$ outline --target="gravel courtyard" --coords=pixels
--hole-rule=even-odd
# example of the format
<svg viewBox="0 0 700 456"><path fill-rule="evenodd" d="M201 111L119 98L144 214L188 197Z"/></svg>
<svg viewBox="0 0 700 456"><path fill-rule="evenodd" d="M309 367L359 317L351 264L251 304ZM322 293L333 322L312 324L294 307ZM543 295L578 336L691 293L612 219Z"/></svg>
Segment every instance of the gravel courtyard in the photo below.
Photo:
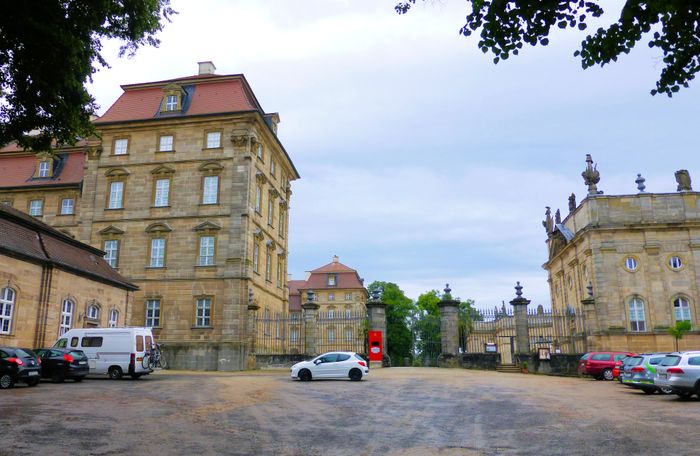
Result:
<svg viewBox="0 0 700 456"><path fill-rule="evenodd" d="M71 454L115 455L119 454L182 455L234 454L241 455L527 455L657 454L698 455L697 430L700 426L700 400L682 401L675 396L645 395L612 382L455 369L419 368L374 369L366 380L359 382L330 380L305 383L290 380L286 370L233 373L198 373L163 371L139 380L88 379L81 383L54 384L43 382L36 388L21 386L1 392L0 425L4 439L0 447L0 455Z"/></svg>

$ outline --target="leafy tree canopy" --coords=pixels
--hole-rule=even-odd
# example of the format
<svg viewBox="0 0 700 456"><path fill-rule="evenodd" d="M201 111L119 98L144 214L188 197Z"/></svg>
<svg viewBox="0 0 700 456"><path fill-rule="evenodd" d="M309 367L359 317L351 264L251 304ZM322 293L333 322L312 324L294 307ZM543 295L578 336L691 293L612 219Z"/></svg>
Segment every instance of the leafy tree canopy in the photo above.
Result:
<svg viewBox="0 0 700 456"><path fill-rule="evenodd" d="M15 140L22 147L38 150L49 150L53 141L63 144L73 144L78 137L85 137L93 132L89 117L95 113L96 103L84 86L98 67L109 66L101 54L103 40L113 38L121 40L120 56L132 56L141 45L158 46L159 41L154 35L163 28L163 19L170 21L170 16L177 13L170 7L170 0L28 0L24 1L3 1L0 16L0 146ZM27 136L32 130L39 130L38 135Z"/></svg>
<svg viewBox="0 0 700 456"><path fill-rule="evenodd" d="M409 326L410 317L414 307L414 302L406 296L396 283L376 281L367 286L370 293L378 289L382 290L382 300L386 305L387 342L388 348L388 354L395 363L400 363L403 359L412 357L412 337L411 330Z"/></svg>
<svg viewBox="0 0 700 456"><path fill-rule="evenodd" d="M596 65L603 65L616 61L621 54L626 54L647 35L649 47L660 49L663 53L663 67L655 89L651 90L652 95L663 92L669 96L687 86L700 69L700 2L696 0L626 0L623 5L617 21L606 28L599 28L583 40L580 49L573 54L580 57L584 69ZM480 30L479 48L484 52L493 52L495 64L519 53L524 44L537 45L548 45L551 28L587 30L589 19L603 16L602 0L467 0L468 8L466 23L459 32L467 37ZM397 12L404 15L418 0L406 0L394 6Z"/></svg>

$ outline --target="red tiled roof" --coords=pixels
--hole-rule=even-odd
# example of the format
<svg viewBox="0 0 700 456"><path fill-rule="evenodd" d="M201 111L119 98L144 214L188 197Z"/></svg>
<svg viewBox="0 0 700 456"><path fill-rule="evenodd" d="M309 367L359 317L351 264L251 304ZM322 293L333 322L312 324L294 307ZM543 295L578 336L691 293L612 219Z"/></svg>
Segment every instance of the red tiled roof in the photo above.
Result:
<svg viewBox="0 0 700 456"><path fill-rule="evenodd" d="M0 204L0 251L46 264L52 264L59 268L64 269L76 274L111 284L118 287L132 290L138 288L109 266L103 258L104 252L77 241L32 217L11 207Z"/></svg>
<svg viewBox="0 0 700 456"><path fill-rule="evenodd" d="M288 282L289 294L290 296L295 295L299 295L300 293L300 288L302 288L306 284L306 280L289 280Z"/></svg>
<svg viewBox="0 0 700 456"><path fill-rule="evenodd" d="M61 153L57 154L58 159L55 163L54 171L55 175L51 178L33 179L37 164L37 158L33 155L9 156L0 158L0 188L17 187L37 187L61 185L80 184L83 179L85 155L83 152L74 152L70 153Z"/></svg>
<svg viewBox="0 0 700 456"><path fill-rule="evenodd" d="M336 286L328 286L328 277L327 273L317 273L313 272L302 289L311 289L315 290L328 289L354 289L356 288L365 289L357 273L355 272L337 273Z"/></svg>
<svg viewBox="0 0 700 456"><path fill-rule="evenodd" d="M298 294L294 295L290 295L289 300L289 311L292 312L297 312L301 311L301 296Z"/></svg>
<svg viewBox="0 0 700 456"><path fill-rule="evenodd" d="M217 75L202 75L198 76L174 79L155 83L128 85L122 86L124 92L102 117L96 120L96 124L125 121L175 117L195 115L245 111L262 110L253 96L244 78L240 75L221 76ZM162 87L175 82L180 82L184 90L190 87L193 91L186 90L188 99L184 100L182 112L161 115L160 110L162 100L164 95ZM159 84L155 88L152 84Z"/></svg>
<svg viewBox="0 0 700 456"><path fill-rule="evenodd" d="M339 262L335 261L310 271L313 273L333 273L352 272L356 273L357 271Z"/></svg>

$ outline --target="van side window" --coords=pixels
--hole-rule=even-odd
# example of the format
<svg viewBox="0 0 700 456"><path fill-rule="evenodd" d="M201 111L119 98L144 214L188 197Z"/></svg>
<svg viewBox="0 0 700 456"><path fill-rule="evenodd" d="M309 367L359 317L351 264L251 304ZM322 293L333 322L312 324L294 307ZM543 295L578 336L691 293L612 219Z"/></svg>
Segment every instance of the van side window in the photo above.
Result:
<svg viewBox="0 0 700 456"><path fill-rule="evenodd" d="M76 347L78 346L78 342L79 338L77 337L72 337L71 340L70 346L72 347Z"/></svg>
<svg viewBox="0 0 700 456"><path fill-rule="evenodd" d="M146 347L149 351L150 350L153 348L153 344L152 337L147 335L145 338Z"/></svg>
<svg viewBox="0 0 700 456"><path fill-rule="evenodd" d="M54 348L65 348L67 345L67 339L65 338L61 338L54 344Z"/></svg>
<svg viewBox="0 0 700 456"><path fill-rule="evenodd" d="M84 347L101 347L103 342L103 337L83 337L81 342L81 346Z"/></svg>
<svg viewBox="0 0 700 456"><path fill-rule="evenodd" d="M136 338L136 350L139 352L144 351L144 341L143 336L139 335L137 335Z"/></svg>

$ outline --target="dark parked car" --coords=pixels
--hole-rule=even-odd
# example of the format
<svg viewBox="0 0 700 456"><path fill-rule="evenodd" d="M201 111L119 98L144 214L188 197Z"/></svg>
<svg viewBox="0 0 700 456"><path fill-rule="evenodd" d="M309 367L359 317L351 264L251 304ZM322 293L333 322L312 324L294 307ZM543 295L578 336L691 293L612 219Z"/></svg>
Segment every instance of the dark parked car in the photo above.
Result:
<svg viewBox="0 0 700 456"><path fill-rule="evenodd" d="M620 361L627 356L633 356L634 354L627 352L615 352L608 351L604 352L591 352L587 353L580 359L578 369L579 374L583 375L592 376L598 380L613 380L614 377L613 370L616 366L618 361Z"/></svg>
<svg viewBox="0 0 700 456"><path fill-rule="evenodd" d="M40 380L40 360L31 350L18 348L4 347L0 347L0 389L10 388L19 382L23 382L30 386L36 386Z"/></svg>
<svg viewBox="0 0 700 456"><path fill-rule="evenodd" d="M72 379L77 382L82 381L84 377L88 375L89 369L87 357L83 351L74 349L70 349L49 348L47 349L39 349L35 351L41 357L42 377L52 379L52 381L58 383L62 382L66 379Z"/></svg>

